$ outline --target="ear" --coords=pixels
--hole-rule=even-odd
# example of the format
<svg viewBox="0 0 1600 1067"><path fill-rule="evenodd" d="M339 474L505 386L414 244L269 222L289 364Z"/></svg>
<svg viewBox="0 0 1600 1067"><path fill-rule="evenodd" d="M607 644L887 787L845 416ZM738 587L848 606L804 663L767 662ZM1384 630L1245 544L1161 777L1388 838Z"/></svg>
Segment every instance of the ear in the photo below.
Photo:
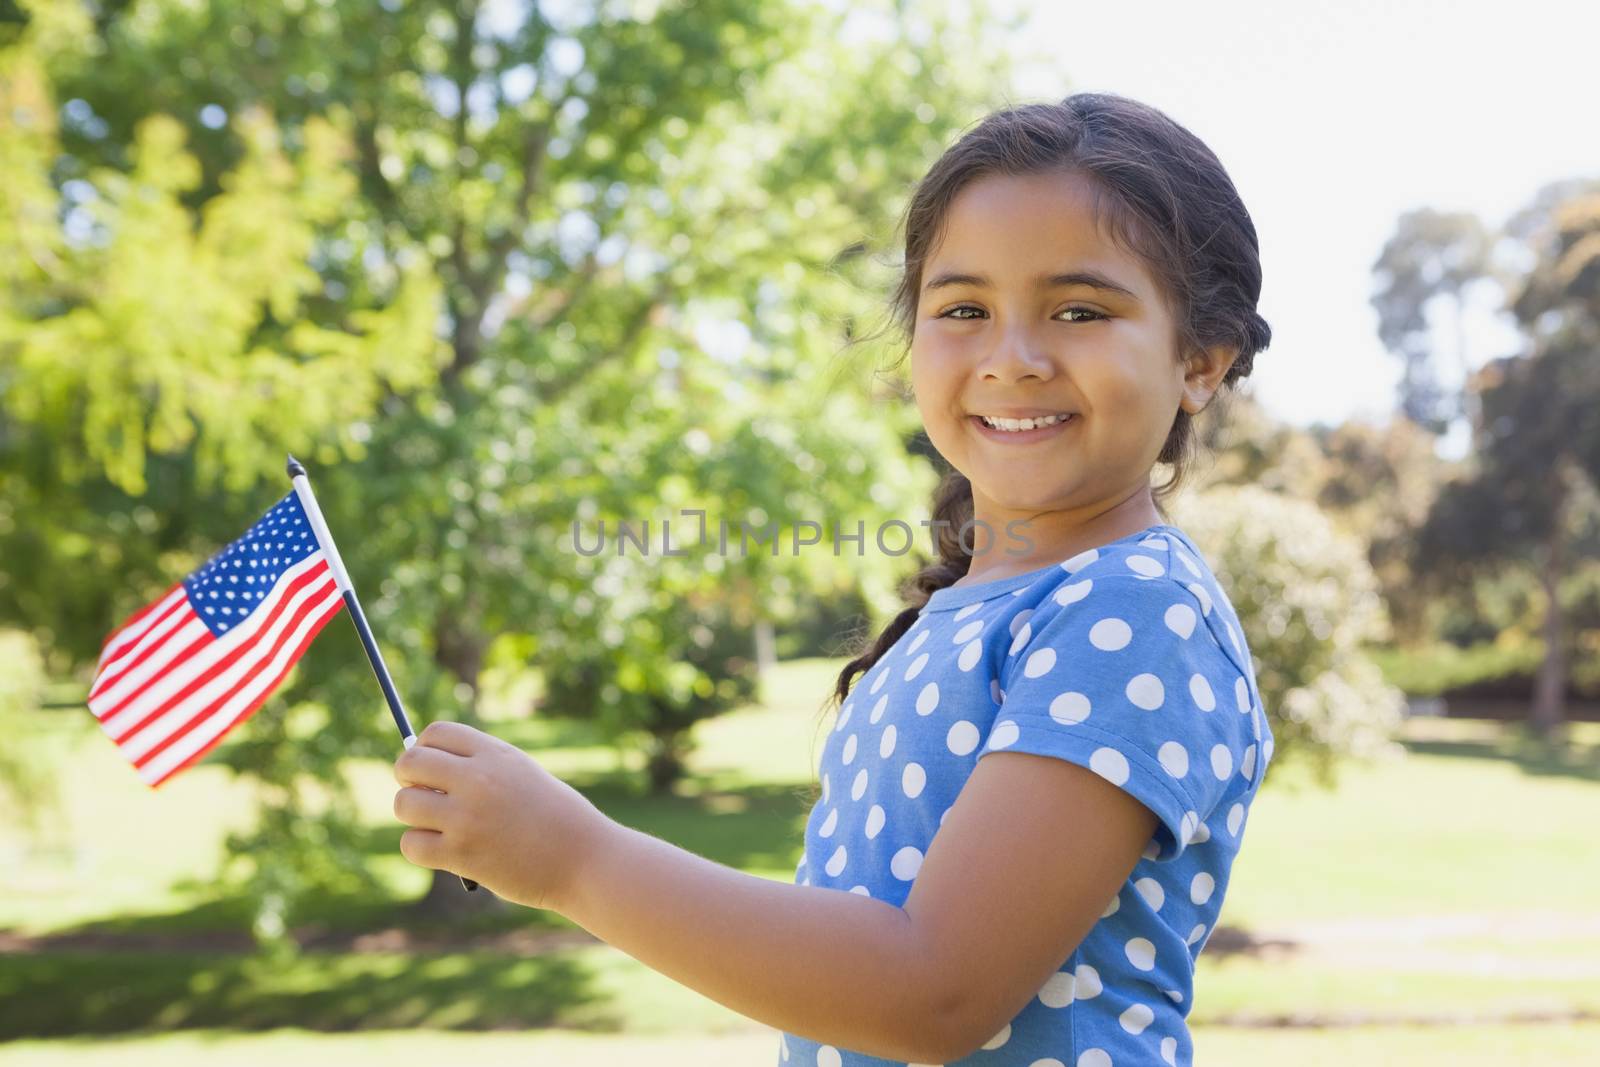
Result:
<svg viewBox="0 0 1600 1067"><path fill-rule="evenodd" d="M1198 351L1186 362L1180 406L1192 415L1197 415L1206 408L1238 354L1236 349L1226 346L1218 346Z"/></svg>

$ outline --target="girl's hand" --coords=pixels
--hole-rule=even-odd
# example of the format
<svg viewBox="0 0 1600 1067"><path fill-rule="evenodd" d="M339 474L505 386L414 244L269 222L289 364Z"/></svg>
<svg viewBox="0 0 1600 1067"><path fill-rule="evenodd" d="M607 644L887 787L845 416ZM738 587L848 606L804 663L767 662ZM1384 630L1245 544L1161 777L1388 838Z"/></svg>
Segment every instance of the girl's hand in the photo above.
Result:
<svg viewBox="0 0 1600 1067"><path fill-rule="evenodd" d="M433 721L418 736L417 743L396 760L394 774L401 787L394 799L394 814L411 828L403 833L399 847L407 860L420 866L445 870L476 881L503 898L532 907L558 910L579 876L580 869L606 831L616 825L575 789L558 779L516 747L462 723Z"/></svg>

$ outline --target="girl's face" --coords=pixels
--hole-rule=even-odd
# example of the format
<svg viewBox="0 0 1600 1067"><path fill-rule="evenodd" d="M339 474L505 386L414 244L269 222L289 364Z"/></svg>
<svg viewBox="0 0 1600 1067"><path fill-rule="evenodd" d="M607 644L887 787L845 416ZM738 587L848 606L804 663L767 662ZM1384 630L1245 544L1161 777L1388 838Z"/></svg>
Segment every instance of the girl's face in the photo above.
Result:
<svg viewBox="0 0 1600 1067"><path fill-rule="evenodd" d="M1175 351L1174 325L1157 284L1138 258L1119 249L1094 223L1091 185L1080 175L1060 172L1022 177L986 175L963 188L949 208L946 231L924 266L911 352L913 390L929 439L945 459L972 482L977 517L992 522L1060 510L1089 520L1143 492L1147 508L1150 472L1181 404L1195 412L1204 406L1216 381L1189 381ZM987 426L980 416L1008 418L1071 416L1065 420L1019 432Z"/></svg>

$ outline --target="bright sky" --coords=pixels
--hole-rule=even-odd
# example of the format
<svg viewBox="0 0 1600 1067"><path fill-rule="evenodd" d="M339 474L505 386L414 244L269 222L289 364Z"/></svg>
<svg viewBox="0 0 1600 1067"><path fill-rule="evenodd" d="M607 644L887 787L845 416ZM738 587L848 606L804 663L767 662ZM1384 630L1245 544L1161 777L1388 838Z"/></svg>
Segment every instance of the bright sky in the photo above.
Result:
<svg viewBox="0 0 1600 1067"><path fill-rule="evenodd" d="M1258 357L1252 391L1275 415L1300 425L1366 415L1381 419L1393 408L1400 363L1381 348L1370 303L1371 267L1401 212L1417 207L1472 211L1496 226L1550 180L1600 174L1600 121L1596 117L1600 3L1551 0L1432 2L1428 0L1338 0L1332 4L1227 0L1098 3L1003 1L1034 12L1019 51L1026 66L1015 101L1055 99L1077 91L1110 91L1138 99L1164 110L1212 147L1237 185L1261 239L1264 281L1260 310L1275 330L1272 346ZM1488 312L1472 324L1467 344L1473 365L1515 350L1515 342Z"/></svg>

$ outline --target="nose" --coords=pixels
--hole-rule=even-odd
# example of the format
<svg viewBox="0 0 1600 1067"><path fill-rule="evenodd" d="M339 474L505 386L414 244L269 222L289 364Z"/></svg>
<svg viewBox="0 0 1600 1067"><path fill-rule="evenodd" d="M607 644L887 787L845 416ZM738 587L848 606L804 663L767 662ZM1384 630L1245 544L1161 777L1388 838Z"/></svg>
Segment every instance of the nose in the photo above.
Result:
<svg viewBox="0 0 1600 1067"><path fill-rule="evenodd" d="M1040 382L1046 382L1056 377L1057 369L1050 356L1028 331L1019 326L1000 332L996 342L980 361L977 368L981 378L1003 384L1009 384L1031 377Z"/></svg>

